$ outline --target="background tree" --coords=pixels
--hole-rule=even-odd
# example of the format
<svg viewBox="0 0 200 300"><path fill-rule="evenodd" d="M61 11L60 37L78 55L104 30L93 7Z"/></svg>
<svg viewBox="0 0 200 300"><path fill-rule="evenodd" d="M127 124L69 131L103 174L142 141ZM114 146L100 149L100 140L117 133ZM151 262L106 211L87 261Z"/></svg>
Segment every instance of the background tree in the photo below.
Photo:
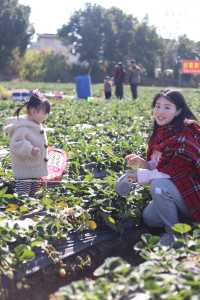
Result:
<svg viewBox="0 0 200 300"><path fill-rule="evenodd" d="M58 32L59 36L61 37L65 44L72 44L74 47L74 52L80 54L80 61L82 62L86 61L90 64L93 75L100 76L102 72L102 64L106 67L106 71L108 71L109 67L118 61L126 61L130 55L130 44L131 46L134 35L134 24L138 23L137 19L134 19L132 16L124 14L123 11L117 8L112 8L108 10L96 5L86 4L85 9L83 10L76 11L70 20L68 24L63 26Z"/></svg>
<svg viewBox="0 0 200 300"><path fill-rule="evenodd" d="M174 69L175 69L175 76L181 80L181 84L190 83L191 79L192 81L193 75L191 74L182 74L180 78L181 59L194 59L198 58L198 51L196 48L196 43L188 38L186 35L185 35L178 37L177 56L177 63Z"/></svg>
<svg viewBox="0 0 200 300"><path fill-rule="evenodd" d="M54 82L58 81L62 81L64 82L70 79L70 75L68 71L69 67L64 56L59 54L56 54L49 50L44 50L40 51L31 49L29 49L24 56L22 63L21 61L20 77L25 80L34 81Z"/></svg>
<svg viewBox="0 0 200 300"><path fill-rule="evenodd" d="M80 61L85 61L89 62L91 66L98 60L101 52L101 48L103 41L104 32L102 24L103 24L104 13L104 9L100 6L96 5L86 4L85 10L80 10L75 12L71 18L68 24L63 26L58 32L59 35L62 39L66 45L72 44L74 53L80 53Z"/></svg>
<svg viewBox="0 0 200 300"><path fill-rule="evenodd" d="M0 69L3 70L8 66L10 58L11 59L15 49L19 50L20 55L22 55L26 49L26 48L30 41L31 36L34 32L33 27L29 24L30 9L28 6L20 5L17 0L1 0L0 3Z"/></svg>
<svg viewBox="0 0 200 300"><path fill-rule="evenodd" d="M69 78L68 70L69 68L67 64L64 56L59 54L56 54L52 52L47 52L45 56L44 54L43 71L44 69L43 76L43 80L47 82L53 82L60 81L65 82L70 79Z"/></svg>
<svg viewBox="0 0 200 300"><path fill-rule="evenodd" d="M46 52L44 51L40 51L29 49L24 56L24 58L21 67L20 73L20 77L25 80L34 81L43 81L45 75L44 74L45 70L44 69L44 63Z"/></svg>
<svg viewBox="0 0 200 300"><path fill-rule="evenodd" d="M195 59L196 57L196 46L195 42L191 40L185 35L181 36L178 39L177 56L181 59Z"/></svg>
<svg viewBox="0 0 200 300"><path fill-rule="evenodd" d="M161 40L154 27L149 25L148 24L148 19L146 16L141 23L137 25L135 36L132 47L133 51L133 55L137 62L141 63L144 67L146 69L147 73L148 76L154 78L155 73L154 75L155 69L156 67L159 62L163 47Z"/></svg>
<svg viewBox="0 0 200 300"><path fill-rule="evenodd" d="M125 63L128 59L132 57L133 53L133 49L131 48L135 35L135 29L138 24L138 20L131 15L127 15L121 10L117 8L113 7L105 12L104 27L104 42L103 46L104 54L104 59L112 63L117 63L119 60Z"/></svg>
<svg viewBox="0 0 200 300"><path fill-rule="evenodd" d="M167 39L161 38L162 48L162 49L160 57L160 66L162 71L164 71L166 69L174 69L175 65L176 67L177 59L177 51L178 43L176 40L172 39Z"/></svg>

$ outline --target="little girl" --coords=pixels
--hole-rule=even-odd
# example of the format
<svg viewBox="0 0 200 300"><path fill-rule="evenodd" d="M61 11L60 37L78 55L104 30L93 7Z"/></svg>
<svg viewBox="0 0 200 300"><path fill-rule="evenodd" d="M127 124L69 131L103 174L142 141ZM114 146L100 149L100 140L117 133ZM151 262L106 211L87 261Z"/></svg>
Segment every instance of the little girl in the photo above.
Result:
<svg viewBox="0 0 200 300"><path fill-rule="evenodd" d="M106 76L104 82L104 93L105 99L110 99L112 96L112 81L110 77L111 76Z"/></svg>
<svg viewBox="0 0 200 300"><path fill-rule="evenodd" d="M9 119L4 129L9 134L10 140L11 161L12 165L13 174L16 181L16 193L20 195L25 194L33 197L40 187L40 177L48 175L47 164L48 159L47 154L48 146L45 128L41 125L47 118L50 111L50 103L37 91L33 91L29 101L24 103L21 107L17 109L14 115L16 116ZM18 116L23 107L26 107L26 116Z"/></svg>
<svg viewBox="0 0 200 300"><path fill-rule="evenodd" d="M200 222L200 126L197 122L195 117L188 107L183 96L179 91L171 90L164 90L155 96L152 104L153 110L154 125L153 132L149 140L146 160L134 154L130 154L126 158L129 166L138 167L137 172L128 172L117 180L116 190L119 194L124 195L130 191L132 186L132 182L136 181L140 184L150 184L150 189L152 200L143 212L143 220L148 226L155 227L164 227L167 233L162 236L160 244L169 246L173 244L174 240L171 227L175 224L179 222L179 213L196 221Z"/></svg>

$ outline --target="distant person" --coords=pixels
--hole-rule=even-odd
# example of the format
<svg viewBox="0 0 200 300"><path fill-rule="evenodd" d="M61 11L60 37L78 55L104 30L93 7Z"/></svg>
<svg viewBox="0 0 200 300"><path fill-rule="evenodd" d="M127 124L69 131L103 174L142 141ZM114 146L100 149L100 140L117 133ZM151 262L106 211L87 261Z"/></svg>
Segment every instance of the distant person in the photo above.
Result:
<svg viewBox="0 0 200 300"><path fill-rule="evenodd" d="M129 68L129 72L128 77L129 82L132 96L133 99L137 99L138 95L138 85L141 81L141 77L142 71L141 67L138 65L137 65L135 60L131 60Z"/></svg>
<svg viewBox="0 0 200 300"><path fill-rule="evenodd" d="M9 134L10 140L11 162L14 177L16 181L15 192L19 195L23 195L34 196L41 186L40 177L48 175L47 163L48 159L48 143L45 129L42 124L48 117L50 110L50 103L38 91L34 91L31 95L29 101L24 103L21 107L17 109L13 117L8 119L7 124L4 129ZM26 107L26 115L18 116L23 107Z"/></svg>
<svg viewBox="0 0 200 300"><path fill-rule="evenodd" d="M106 76L104 80L104 93L105 99L110 99L112 96L112 80L110 76Z"/></svg>
<svg viewBox="0 0 200 300"><path fill-rule="evenodd" d="M125 78L125 72L123 66L121 62L120 62L115 66L114 71L114 78L115 90L115 94L118 99L122 99L123 97L123 86Z"/></svg>

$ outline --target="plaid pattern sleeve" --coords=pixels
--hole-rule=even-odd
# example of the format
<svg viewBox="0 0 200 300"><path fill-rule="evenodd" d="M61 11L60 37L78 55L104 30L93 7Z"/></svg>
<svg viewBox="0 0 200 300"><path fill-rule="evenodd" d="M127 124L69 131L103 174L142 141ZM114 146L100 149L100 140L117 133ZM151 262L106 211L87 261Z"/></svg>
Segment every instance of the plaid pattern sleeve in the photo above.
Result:
<svg viewBox="0 0 200 300"><path fill-rule="evenodd" d="M158 164L157 169L162 172L168 174L179 190L194 220L200 221L200 126L197 124L189 124L184 126L183 130L180 133L170 136L170 134L165 132L169 129L161 130L160 129L159 133L152 143L150 143L149 152L150 154L155 150L162 151L162 156Z"/></svg>

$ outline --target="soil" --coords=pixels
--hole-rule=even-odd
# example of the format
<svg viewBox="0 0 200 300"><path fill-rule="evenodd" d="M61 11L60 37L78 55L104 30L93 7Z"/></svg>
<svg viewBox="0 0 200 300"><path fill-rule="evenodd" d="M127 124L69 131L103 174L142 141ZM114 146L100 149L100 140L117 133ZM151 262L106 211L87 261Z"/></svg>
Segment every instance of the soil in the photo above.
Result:
<svg viewBox="0 0 200 300"><path fill-rule="evenodd" d="M140 238L141 234L145 232L145 228L138 228L128 234L126 234L126 238L119 237L115 237L114 240L108 241L89 248L73 256L67 258L62 262L65 264L66 276L61 277L59 273L60 266L53 264L23 279L18 282L14 281L15 280L6 281L6 288L1 295L1 300L48 300L51 294L55 293L60 287L67 285L73 281L79 280L87 277L88 278L95 279L93 274L94 270L102 264L107 257L120 256L132 265L137 265L142 262L142 258L134 253L133 246ZM84 265L81 269L80 264L80 260L87 261L89 257L90 264Z"/></svg>

